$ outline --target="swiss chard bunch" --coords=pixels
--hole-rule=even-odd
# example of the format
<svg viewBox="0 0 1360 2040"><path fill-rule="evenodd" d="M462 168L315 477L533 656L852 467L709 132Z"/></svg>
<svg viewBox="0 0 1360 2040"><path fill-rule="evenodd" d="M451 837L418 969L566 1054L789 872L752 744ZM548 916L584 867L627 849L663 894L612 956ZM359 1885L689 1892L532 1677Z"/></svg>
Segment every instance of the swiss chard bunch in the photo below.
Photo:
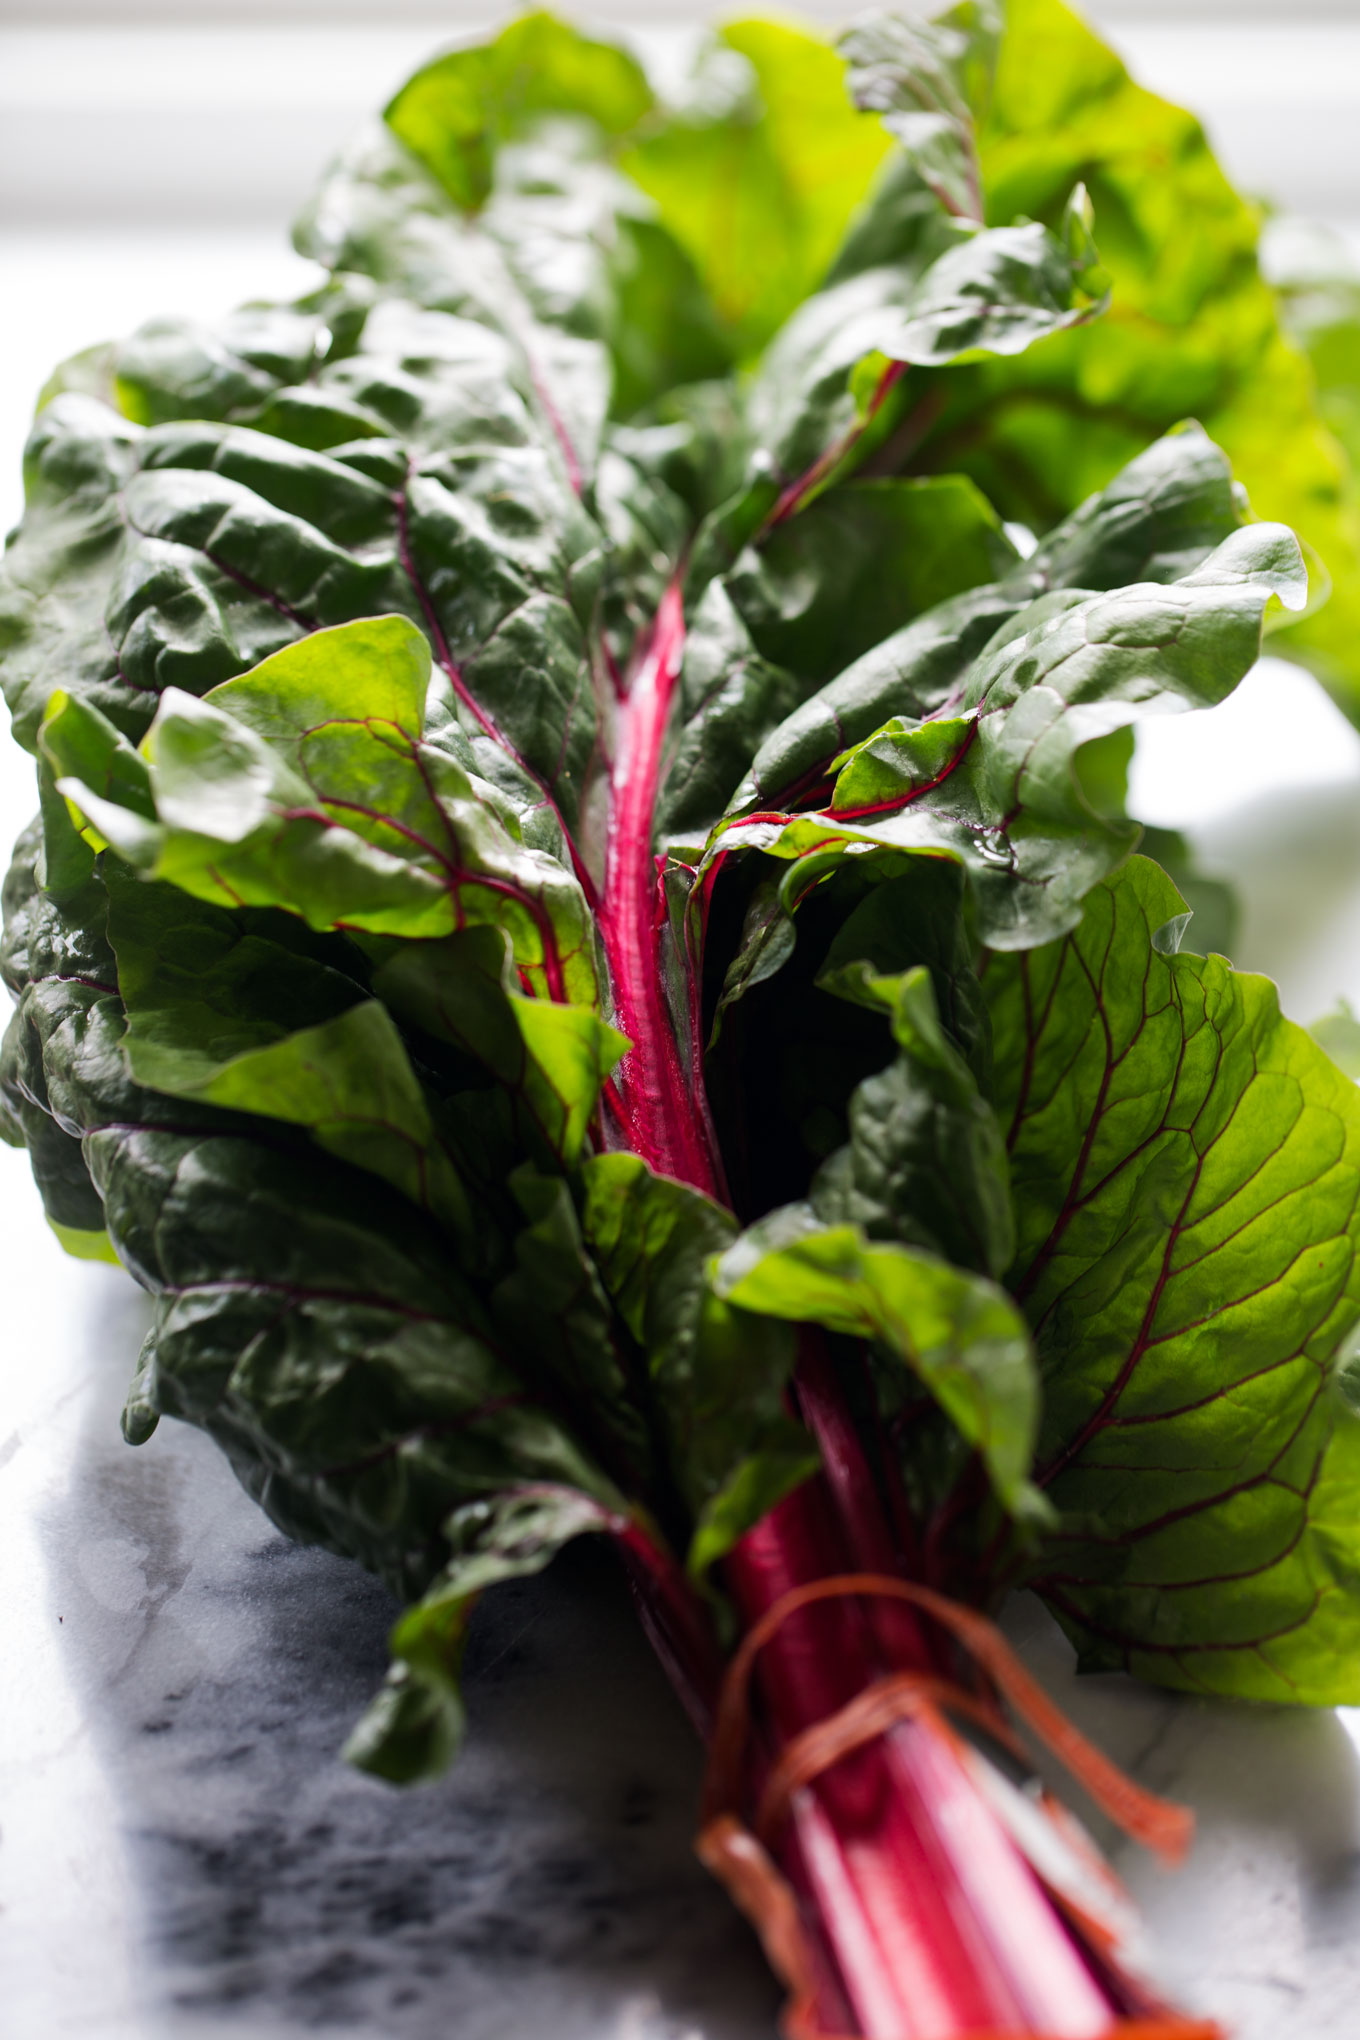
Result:
<svg viewBox="0 0 1360 2040"><path fill-rule="evenodd" d="M152 1293L156 1313L124 1419L136 1443L168 1412L206 1427L277 1524L370 1566L404 1601L391 1672L349 1753L394 1781L436 1772L460 1739L459 1658L475 1597L590 1532L619 1541L659 1650L706 1733L736 1637L776 1612L746 1789L882 1671L960 1680L942 1617L789 1600L847 1572L987 1609L1017 1583L1037 1588L1091 1664L1202 1691L1322 1703L1360 1699L1360 1445L1335 1357L1360 1312L1360 1099L1259 980L1181 950L1187 912L1122 809L1132 721L1223 699L1307 585L1293 534L1252 517L1223 452L1193 423L1150 439L1088 493L1099 437L1024 436L1021 416L1076 415L1087 331L1108 297L1081 186L1010 214L1027 143L1009 128L1033 0L1011 22L976 0L931 25L875 17L831 49L759 21L723 31L665 91L629 53L537 16L421 71L327 181L300 235L331 274L297 305L248 307L212 333L164 321L59 371L29 441L28 506L0 582L0 675L42 799L6 884L5 974L18 1003L0 1066L7 1136L27 1146L53 1224L75 1251L112 1251ZM998 1772L985 1792L949 1732L911 1719L795 1788L774 1850L801 1898L821 2016L915 2034L928 1994L954 2030L1103 2032L1147 2000L1054 1911ZM1032 60L1084 35L1045 0ZM919 1951L876 1972L864 1924ZM1045 162L1084 153L1059 124Z"/></svg>

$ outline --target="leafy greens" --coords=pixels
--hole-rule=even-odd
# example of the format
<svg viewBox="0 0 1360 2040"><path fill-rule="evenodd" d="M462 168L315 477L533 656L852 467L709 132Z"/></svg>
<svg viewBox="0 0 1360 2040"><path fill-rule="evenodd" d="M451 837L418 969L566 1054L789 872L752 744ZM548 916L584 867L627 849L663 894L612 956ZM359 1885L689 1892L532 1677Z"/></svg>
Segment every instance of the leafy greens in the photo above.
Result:
<svg viewBox="0 0 1360 2040"><path fill-rule="evenodd" d="M726 28L663 85L630 53L537 15L422 70L327 177L299 237L330 273L298 304L247 307L211 332L164 320L57 371L28 443L26 515L0 570L0 677L41 798L6 882L4 972L17 1004L0 1060L1 1132L28 1148L51 1221L75 1251L114 1251L156 1300L124 1424L137 1442L167 1413L204 1425L282 1528L360 1559L405 1599L390 1679L350 1744L355 1761L400 1781L437 1771L462 1732L457 1668L475 1596L589 1532L620 1542L679 1684L703 1714L738 1608L726 1563L831 1466L817 1383L822 1354L886 1515L889 1563L982 1606L1021 1579L1045 1596L1089 1663L1201 1690L1315 1702L1360 1699L1360 1550L1343 1346L1360 1311L1360 1097L1256 980L1180 950L1188 913L1123 809L1131 722L1223 699L1279 626L1353 703L1354 504L1254 261L1255 219L1223 182L1193 121L1143 94L1057 0L970 1L934 24L874 17L831 49L771 22ZM1341 591L1314 617L1293 532L1253 516L1228 457L1326 556Z"/></svg>

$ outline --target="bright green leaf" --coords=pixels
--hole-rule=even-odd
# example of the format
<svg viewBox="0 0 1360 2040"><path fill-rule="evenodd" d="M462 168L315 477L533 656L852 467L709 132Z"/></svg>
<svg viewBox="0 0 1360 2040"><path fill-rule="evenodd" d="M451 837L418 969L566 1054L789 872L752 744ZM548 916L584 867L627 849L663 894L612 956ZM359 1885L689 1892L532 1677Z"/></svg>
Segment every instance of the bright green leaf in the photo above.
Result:
<svg viewBox="0 0 1360 2040"><path fill-rule="evenodd" d="M899 1369L898 1401L909 1400L909 1380L921 1381L965 1438L981 1452L1000 1497L1011 1510L1030 1516L1037 1507L1027 1479L1038 1420L1038 1377L1023 1320L1008 1298L993 1284L925 1254L897 1244L870 1244L852 1225L822 1226L808 1208L790 1207L744 1232L717 1264L714 1280L719 1294L750 1312L823 1325L835 1333L872 1340Z"/></svg>
<svg viewBox="0 0 1360 2040"><path fill-rule="evenodd" d="M1155 938L1183 904L1157 867L1139 858L1091 896L1082 924L1062 941L1022 957L995 957L984 980L995 1023L998 1112L1008 1128L1019 1247L1008 1280L1033 1326L1045 1383L1035 1478L1068 1519L1035 1568L1039 1586L1092 1665L1117 1663L1164 1684L1247 1697L1331 1704L1360 1697L1360 1611L1353 1483L1359 1435L1328 1389L1332 1356L1360 1310L1356 1244L1360 1198L1360 1096L1302 1031L1282 1019L1268 981L1234 974L1222 959L1170 953Z"/></svg>

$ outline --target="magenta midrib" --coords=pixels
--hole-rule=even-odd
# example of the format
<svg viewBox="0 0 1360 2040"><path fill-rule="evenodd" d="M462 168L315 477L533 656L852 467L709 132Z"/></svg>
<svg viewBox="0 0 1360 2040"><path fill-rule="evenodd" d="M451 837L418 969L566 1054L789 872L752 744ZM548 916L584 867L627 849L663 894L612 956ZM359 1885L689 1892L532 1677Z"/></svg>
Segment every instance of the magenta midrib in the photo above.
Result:
<svg viewBox="0 0 1360 2040"><path fill-rule="evenodd" d="M903 362L890 362L883 371L863 418L855 423L799 476L782 491L764 523L756 533L754 543L797 513L817 488L855 449L896 384L906 372L907 364Z"/></svg>
<svg viewBox="0 0 1360 2040"><path fill-rule="evenodd" d="M428 855L447 876L448 890L456 901L462 887L489 891L514 901L529 917L537 929L544 954L544 971L551 997L556 1001L565 999L565 983L555 929L544 907L521 887L508 880L462 868L419 831L361 802L325 795L325 806L354 814L391 831ZM336 826L322 810L292 809L280 811L282 820L312 820L327 828ZM461 901L457 911L462 914Z"/></svg>
<svg viewBox="0 0 1360 2040"><path fill-rule="evenodd" d="M611 778L605 881L600 921L610 966L619 1024L632 1044L617 1074L630 1144L656 1172L676 1177L711 1195L722 1196L722 1173L708 1132L702 1098L690 1088L668 1007L663 979L659 936L664 917L664 898L653 848L654 815L673 695L683 656L685 633L681 570L677 570L663 595L643 652L619 705Z"/></svg>

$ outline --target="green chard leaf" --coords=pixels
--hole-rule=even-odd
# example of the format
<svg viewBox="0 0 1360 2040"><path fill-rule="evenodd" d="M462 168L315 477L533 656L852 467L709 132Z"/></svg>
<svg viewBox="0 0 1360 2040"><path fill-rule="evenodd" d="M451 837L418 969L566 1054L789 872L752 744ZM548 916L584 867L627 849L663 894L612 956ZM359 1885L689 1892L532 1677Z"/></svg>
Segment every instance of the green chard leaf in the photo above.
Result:
<svg viewBox="0 0 1360 2040"><path fill-rule="evenodd" d="M1088 1667L1120 1665L1164 1684L1262 1699L1352 1703L1360 1692L1355 1488L1360 1432L1329 1385L1333 1357L1360 1312L1360 1097L1302 1031L1280 1017L1273 987L1216 959L1175 953L1183 902L1156 867L1139 858L1092 894L1079 929L1030 955L993 957L984 980L995 1031L998 1112L1008 1128L1019 1242L1008 1280L1033 1326L1045 1387L1035 1478L1065 1518L1032 1570L1036 1585L1076 1640Z"/></svg>
<svg viewBox="0 0 1360 2040"><path fill-rule="evenodd" d="M402 618L389 616L312 634L203 700L169 689L137 756L103 724L104 769L94 787L86 777L98 712L58 697L41 739L59 785L97 835L147 876L169 879L197 897L225 905L289 908L320 930L347 926L381 935L440 936L472 923L508 927L524 977L556 996L596 997L593 929L580 885L554 856L529 844L510 800L470 770L467 744L425 738L425 700L431 671L425 638ZM109 792L120 769L128 776L130 806Z"/></svg>
<svg viewBox="0 0 1360 2040"><path fill-rule="evenodd" d="M747 777L731 804L777 805L783 797L826 776L839 753L870 736L894 715L927 716L960 692L972 665L994 635L1041 595L1060 589L1108 590L1139 582L1168 582L1192 571L1244 521L1226 458L1198 427L1189 424L1156 442L996 581L984 583L926 610L919 620L893 632L816 692L760 741Z"/></svg>
<svg viewBox="0 0 1360 2040"><path fill-rule="evenodd" d="M289 922L279 915L269 936L247 933L239 918L199 903L175 887L142 884L118 875L116 864L104 874L110 894L109 935L117 959L119 986L129 1015L123 1050L133 1078L162 1092L304 1125L322 1148L391 1182L468 1243L476 1233L467 1193L448 1153L436 1137L427 1102L398 1030L381 1001L365 997L353 978L288 946Z"/></svg>
<svg viewBox="0 0 1360 2040"><path fill-rule="evenodd" d="M580 1536L617 1529L617 1519L595 1499L574 1489L544 1485L508 1489L490 1501L467 1503L454 1512L444 1527L452 1555L425 1596L402 1616L390 1638L393 1660L386 1681L349 1738L343 1754L357 1767L397 1785L439 1777L457 1753L465 1726L459 1679L467 1626L478 1596L489 1587L544 1570L564 1544Z"/></svg>
<svg viewBox="0 0 1360 2040"><path fill-rule="evenodd" d="M488 1310L460 1270L442 1226L370 1172L318 1149L286 1122L161 1095L134 1082L123 1047L126 1024L102 932L109 904L98 876L77 905L58 907L32 885L33 844L9 885L6 974L21 1000L5 1046L6 1094L17 1060L27 1096L43 1085L45 1110L84 1161L99 1217L121 1260L153 1294L156 1315L125 1418L130 1437L144 1438L164 1412L191 1419L218 1437L250 1490L289 1533L359 1557L400 1592L421 1591L444 1562L440 1525L454 1508L522 1482L564 1483L615 1507L616 1490L576 1442L552 1382L516 1373L497 1348Z"/></svg>
<svg viewBox="0 0 1360 2040"><path fill-rule="evenodd" d="M715 1270L718 1293L749 1312L822 1325L836 1333L871 1340L878 1355L879 1402L888 1423L912 1401L918 1382L941 1405L962 1437L980 1452L1001 1500L1014 1512L1041 1520L1046 1512L1027 1481L1039 1412L1038 1376L1024 1320L1004 1292L993 1284L912 1248L892 1244L870 1245L852 1225L823 1226L808 1207L790 1206L759 1222L731 1246Z"/></svg>
<svg viewBox="0 0 1360 2040"><path fill-rule="evenodd" d="M812 1187L811 1202L824 1222L857 1224L869 1238L900 1238L927 1247L958 1264L999 1277L1009 1264L1014 1241L1005 1149L996 1120L969 1066L942 1028L928 968L921 964L895 977L878 976L862 961L822 972L822 988L888 1013L900 1054L895 1063L859 1084L849 1103L850 1141L825 1162Z"/></svg>
<svg viewBox="0 0 1360 2040"><path fill-rule="evenodd" d="M68 997L116 995L116 965L104 933L105 904L101 887L92 877L74 893L64 893L60 904L39 885L42 827L36 822L20 836L4 885L4 939L0 951L0 969L16 1006L0 1046L0 1129L8 1143L26 1147L47 1218L58 1234L84 1240L104 1233L103 1205L85 1163L78 1124L57 1115L46 1075L45 1037L52 1034L48 1008ZM55 989L69 985L69 995Z"/></svg>
<svg viewBox="0 0 1360 2040"><path fill-rule="evenodd" d="M601 1154L586 1165L583 1233L600 1270L600 1279L641 1352L646 1355L652 1395L684 1501L696 1522L688 1566L698 1576L787 1492L817 1468L817 1455L805 1433L783 1414L783 1391L793 1365L793 1339L780 1328L737 1308L709 1278L709 1261L730 1247L739 1229L732 1215L685 1185L653 1174L637 1156Z"/></svg>

